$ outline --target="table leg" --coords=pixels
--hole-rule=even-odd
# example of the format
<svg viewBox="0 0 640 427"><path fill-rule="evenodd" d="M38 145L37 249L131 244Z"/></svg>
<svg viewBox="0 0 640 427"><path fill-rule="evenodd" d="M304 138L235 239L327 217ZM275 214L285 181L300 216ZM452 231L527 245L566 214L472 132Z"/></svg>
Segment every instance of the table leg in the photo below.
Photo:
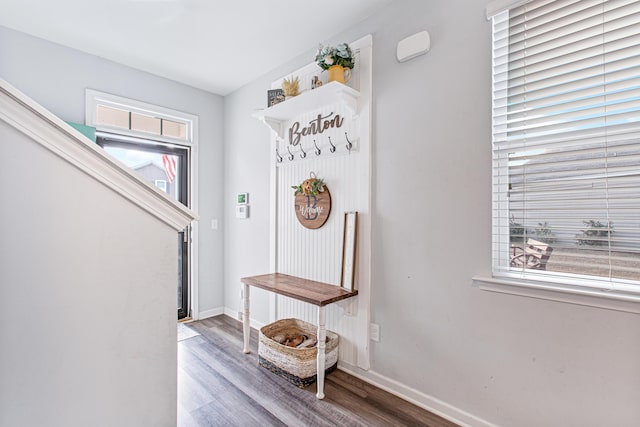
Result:
<svg viewBox="0 0 640 427"><path fill-rule="evenodd" d="M317 393L316 397L319 399L323 399L325 395L324 394L325 361L326 333L326 312L324 306L320 306L318 309L318 326L317 335L318 339L317 352Z"/></svg>
<svg viewBox="0 0 640 427"><path fill-rule="evenodd" d="M243 333L244 347L243 352L246 354L250 353L250 291L250 287L248 284L244 284L243 297L244 302L243 325Z"/></svg>

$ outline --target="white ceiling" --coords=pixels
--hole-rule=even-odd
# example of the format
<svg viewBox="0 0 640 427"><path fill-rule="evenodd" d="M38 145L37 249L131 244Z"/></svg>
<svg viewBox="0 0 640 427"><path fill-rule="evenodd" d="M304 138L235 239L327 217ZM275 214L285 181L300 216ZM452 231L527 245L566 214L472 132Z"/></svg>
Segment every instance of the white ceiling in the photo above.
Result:
<svg viewBox="0 0 640 427"><path fill-rule="evenodd" d="M359 22L393 0L117 0L0 0L0 25L23 32L145 71L194 86L218 94L225 95L291 59L314 48L320 43Z"/></svg>

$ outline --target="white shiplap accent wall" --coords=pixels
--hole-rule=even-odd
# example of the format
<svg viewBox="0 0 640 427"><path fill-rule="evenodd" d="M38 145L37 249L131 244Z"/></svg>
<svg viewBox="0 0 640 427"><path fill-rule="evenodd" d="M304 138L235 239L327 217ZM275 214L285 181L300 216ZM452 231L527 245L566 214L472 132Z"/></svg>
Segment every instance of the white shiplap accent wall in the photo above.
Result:
<svg viewBox="0 0 640 427"><path fill-rule="evenodd" d="M358 194L358 189L362 187L358 181L357 169L361 167L357 153L332 158L320 156L309 161L293 162L280 166L278 170L278 254L277 271L292 275L333 284L340 284L343 229L343 212L356 210L365 214L368 206L368 194ZM310 170L315 171L318 176L324 178L332 197L332 207L330 216L324 226L316 230L305 229L298 221L295 214L292 183L298 183L307 178ZM327 308L327 325L329 329L335 331L343 337L340 348L343 357L356 352L352 349L344 346L349 337L353 336L356 317L344 315L344 309L336 303ZM317 307L283 297L278 300L278 318L294 317L315 323L317 315ZM353 364L357 361L350 358L348 362Z"/></svg>
<svg viewBox="0 0 640 427"><path fill-rule="evenodd" d="M338 103L298 115L286 124L286 129L296 120L303 126L316 118L319 113L325 116L332 112L345 118L341 128L326 130L323 134L303 137L301 143L307 155L304 159L300 157L300 146L290 147L295 159L289 161L288 138L279 140L272 134L272 153L277 149L284 159L279 163L273 158L274 176L272 180L272 191L275 219L272 223L272 250L276 253L272 258L274 271L333 284L340 285L344 213L348 211L359 211L356 283L359 295L349 300L330 305L327 309L327 328L341 335L339 357L341 361L367 369L369 365L368 350L370 243L370 163L371 35L349 45L358 50L357 65L349 85L361 93L357 111L354 115L345 105ZM315 230L306 229L297 220L294 208L294 191L291 187L310 177L311 171L324 180L331 194L332 204L330 216L324 226ZM316 324L318 307L279 295L271 307L273 319L294 317ZM314 63L287 76L305 76L305 81L320 71ZM353 145L351 152L347 149L345 131ZM315 155L313 139L322 151L320 155ZM329 136L336 147L335 153L330 152ZM275 81L272 87L279 87L280 81Z"/></svg>

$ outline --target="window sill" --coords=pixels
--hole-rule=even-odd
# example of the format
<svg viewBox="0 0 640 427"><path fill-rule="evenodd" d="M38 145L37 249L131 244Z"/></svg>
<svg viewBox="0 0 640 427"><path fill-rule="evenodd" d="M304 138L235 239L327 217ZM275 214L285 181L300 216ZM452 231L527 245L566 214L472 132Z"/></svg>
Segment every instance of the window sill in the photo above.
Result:
<svg viewBox="0 0 640 427"><path fill-rule="evenodd" d="M640 314L640 295L609 291L593 290L562 285L553 285L547 283L506 278L499 278L476 276L472 280L480 289L488 291L541 299L618 311Z"/></svg>

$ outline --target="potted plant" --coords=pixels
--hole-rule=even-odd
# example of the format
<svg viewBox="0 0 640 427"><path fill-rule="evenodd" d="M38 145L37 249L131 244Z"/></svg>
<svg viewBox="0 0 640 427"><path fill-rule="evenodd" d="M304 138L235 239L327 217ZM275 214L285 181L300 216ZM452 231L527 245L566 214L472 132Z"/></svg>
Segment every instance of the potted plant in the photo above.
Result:
<svg viewBox="0 0 640 427"><path fill-rule="evenodd" d="M320 45L315 59L319 67L329 71L328 82L337 81L341 83L346 83L350 77L350 72L353 68L355 64L355 57L353 52L347 43L340 43L336 47L328 46L324 46Z"/></svg>

